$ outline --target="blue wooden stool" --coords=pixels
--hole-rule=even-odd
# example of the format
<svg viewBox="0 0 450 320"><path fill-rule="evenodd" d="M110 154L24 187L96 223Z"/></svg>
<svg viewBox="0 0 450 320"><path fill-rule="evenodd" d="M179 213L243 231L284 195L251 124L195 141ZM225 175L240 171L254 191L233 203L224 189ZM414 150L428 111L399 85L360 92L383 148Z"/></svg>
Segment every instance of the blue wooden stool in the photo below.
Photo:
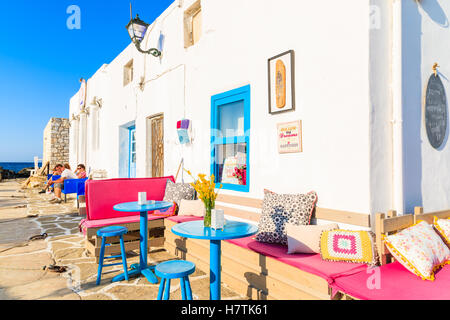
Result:
<svg viewBox="0 0 450 320"><path fill-rule="evenodd" d="M169 300L170 296L170 285L171 279L180 279L180 283L182 298L184 300L193 300L191 288L189 280L189 275L195 272L195 264L188 261L175 260L173 261L168 261L160 264L156 266L155 271L156 275L161 278L161 282L160 286L157 300Z"/></svg>
<svg viewBox="0 0 450 320"><path fill-rule="evenodd" d="M128 231L127 227L114 226L103 228L96 232L98 236L102 238L102 243L100 252L98 272L97 280L96 284L99 285L101 281L101 276L103 267L120 265L123 264L124 270L125 279L128 281L129 280L127 267L126 254L123 237ZM120 237L121 255L114 256L104 257L105 254L106 240L109 237ZM122 263L119 263L104 265L104 259L115 259L118 258L122 258Z"/></svg>

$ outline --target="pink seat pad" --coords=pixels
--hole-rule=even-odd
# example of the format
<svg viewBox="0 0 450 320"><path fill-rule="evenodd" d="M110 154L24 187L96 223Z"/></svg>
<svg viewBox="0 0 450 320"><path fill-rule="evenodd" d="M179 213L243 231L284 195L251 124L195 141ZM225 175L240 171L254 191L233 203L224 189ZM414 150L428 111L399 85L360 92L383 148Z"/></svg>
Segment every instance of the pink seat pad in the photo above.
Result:
<svg viewBox="0 0 450 320"><path fill-rule="evenodd" d="M107 219L95 220L89 220L85 219L81 221L79 225L84 234L88 228L100 228L108 226L117 225L121 225L129 223L140 223L140 214L135 216L121 217ZM148 221L162 219L165 217L150 215L149 213L148 217Z"/></svg>
<svg viewBox="0 0 450 320"><path fill-rule="evenodd" d="M450 265L447 265L435 274L435 282L429 281L425 281L410 272L399 263L395 262L390 264L379 267L380 275L380 289L372 289L367 285L368 281L373 284L370 280L374 277L374 273L363 272L347 277L337 279L333 285L333 289L338 290L355 298L363 300L450 300Z"/></svg>
<svg viewBox="0 0 450 320"><path fill-rule="evenodd" d="M229 240L228 242L232 243L241 247L247 249L257 252L265 256L270 257L304 271L314 274L327 280L330 285L338 278L358 273L367 269L367 265L341 262L330 262L322 260L320 254L287 254L287 247L285 246L273 244L261 243L253 239L254 237L242 238L244 239Z"/></svg>
<svg viewBox="0 0 450 320"><path fill-rule="evenodd" d="M195 221L203 220L203 218L192 216L173 216L166 219L172 221L176 223L181 223Z"/></svg>

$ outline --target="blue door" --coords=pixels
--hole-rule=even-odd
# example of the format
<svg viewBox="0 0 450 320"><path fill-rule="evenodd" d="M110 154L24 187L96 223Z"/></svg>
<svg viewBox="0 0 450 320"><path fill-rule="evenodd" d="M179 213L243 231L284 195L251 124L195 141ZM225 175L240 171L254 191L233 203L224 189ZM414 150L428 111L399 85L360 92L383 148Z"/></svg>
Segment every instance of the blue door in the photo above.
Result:
<svg viewBox="0 0 450 320"><path fill-rule="evenodd" d="M136 162L137 158L136 153L136 131L135 127L130 127L129 130L129 167L128 174L129 178L135 178L136 176Z"/></svg>

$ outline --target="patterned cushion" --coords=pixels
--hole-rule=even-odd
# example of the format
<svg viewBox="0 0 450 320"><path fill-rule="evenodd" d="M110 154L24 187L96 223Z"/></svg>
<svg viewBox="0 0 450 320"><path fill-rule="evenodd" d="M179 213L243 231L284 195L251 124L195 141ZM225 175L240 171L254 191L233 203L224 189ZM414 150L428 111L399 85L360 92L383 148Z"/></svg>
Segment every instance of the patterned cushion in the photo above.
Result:
<svg viewBox="0 0 450 320"><path fill-rule="evenodd" d="M173 206L170 208L169 209L157 210L152 213L151 214L155 216L166 217L168 217L175 216L177 211L178 211L178 207L176 203L174 202L173 201Z"/></svg>
<svg viewBox="0 0 450 320"><path fill-rule="evenodd" d="M188 200L193 200L195 195L195 190L190 184L178 183L173 183L172 181L168 180L167 181L166 189L165 191L165 195L163 201L175 202L179 208L181 200L183 199Z"/></svg>
<svg viewBox="0 0 450 320"><path fill-rule="evenodd" d="M438 234L436 233L431 225L423 221L417 224L392 235L384 237L385 242L390 252L404 267L424 280L429 280L434 281L434 273L441 267L450 262L450 249L444 243Z"/></svg>
<svg viewBox="0 0 450 320"><path fill-rule="evenodd" d="M317 201L317 194L313 192L306 194L299 194L287 195L277 194L267 190L266 189L262 209L262 213L259 225L259 231L255 239L260 242L271 243L276 243L286 245L288 245L286 228L286 224L299 225L309 225L310 223L313 210Z"/></svg>
<svg viewBox="0 0 450 320"><path fill-rule="evenodd" d="M330 230L332 231L324 231L321 236L320 245L320 251L322 259L328 261L336 261L356 263L364 263L373 266L378 265L379 261L378 256L375 239L375 235L369 231Z"/></svg>
<svg viewBox="0 0 450 320"><path fill-rule="evenodd" d="M434 219L434 225L436 229L444 239L448 246L450 246L450 218L448 219L438 219L436 216Z"/></svg>

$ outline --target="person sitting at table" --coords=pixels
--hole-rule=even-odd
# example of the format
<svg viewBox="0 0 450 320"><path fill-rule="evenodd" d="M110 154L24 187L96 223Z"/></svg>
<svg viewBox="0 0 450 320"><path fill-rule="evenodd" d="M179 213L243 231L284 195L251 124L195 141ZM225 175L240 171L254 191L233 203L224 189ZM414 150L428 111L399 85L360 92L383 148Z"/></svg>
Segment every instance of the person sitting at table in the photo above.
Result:
<svg viewBox="0 0 450 320"><path fill-rule="evenodd" d="M62 202L61 196L62 192L64 189L64 181L67 179L78 179L78 178L70 169L70 165L66 164L65 164L61 173L61 178L55 181L54 184L55 188L54 189L55 198L49 201L52 203L58 204Z"/></svg>
<svg viewBox="0 0 450 320"><path fill-rule="evenodd" d="M78 179L85 179L87 177L86 168L83 164L79 164L77 167L77 169L74 173L77 175Z"/></svg>
<svg viewBox="0 0 450 320"><path fill-rule="evenodd" d="M63 167L61 164L57 164L53 170L52 175L49 179L45 185L44 189L39 192L39 194L43 194L47 192L47 191L54 183L54 176L60 176Z"/></svg>

